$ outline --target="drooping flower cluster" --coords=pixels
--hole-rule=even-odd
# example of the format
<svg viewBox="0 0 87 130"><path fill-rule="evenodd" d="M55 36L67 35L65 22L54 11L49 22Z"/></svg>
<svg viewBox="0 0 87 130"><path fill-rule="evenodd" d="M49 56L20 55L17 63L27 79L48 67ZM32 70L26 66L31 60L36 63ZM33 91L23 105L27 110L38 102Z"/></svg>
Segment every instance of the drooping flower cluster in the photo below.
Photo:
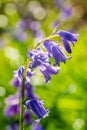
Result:
<svg viewBox="0 0 87 130"><path fill-rule="evenodd" d="M57 68L50 64L49 57L49 53L45 52L43 52L40 48L36 48L38 49L32 51L27 54L29 54L29 58L30 56L32 63L31 61L30 68L32 69L38 67L41 72L44 76L45 77L45 81L47 82L51 79L51 75L53 74L57 74L60 68L61 67L57 67Z"/></svg>
<svg viewBox="0 0 87 130"><path fill-rule="evenodd" d="M44 105L42 101L39 101L39 99L34 93L33 87L31 84L30 78L34 75L36 74L34 70L36 69L34 68L38 68L44 77L45 78L45 82L48 82L52 77L52 75L57 75L60 69L61 62L66 63L66 60L70 58L71 57L66 56L62 49L62 47L58 44L53 41L50 40L50 39L43 41L43 47L45 48L45 52L43 49L39 48L37 48L33 50L28 52L28 58L30 58L30 63L27 69L27 71L24 89L25 100L23 103L26 109L25 108L24 119L24 123L27 124L32 123L32 121L30 111L40 120L40 119L45 117L48 115L49 111L49 110L44 108ZM15 115L20 113L19 100L20 99L22 95L21 94L21 90L20 92L22 85L23 75L25 68L24 66L20 66L18 70L14 72L14 78L11 83L12 83L12 85L16 87L18 90L17 94L12 96L8 97L5 101L7 105L4 111L5 115L8 117L10 117L15 116ZM70 41L74 46L74 42L77 41L77 34L74 34L66 31L60 30L59 29L58 34L61 38L62 39L65 50L69 53L71 53L71 49L69 43ZM51 63L50 58L53 58L54 62L55 63Z"/></svg>

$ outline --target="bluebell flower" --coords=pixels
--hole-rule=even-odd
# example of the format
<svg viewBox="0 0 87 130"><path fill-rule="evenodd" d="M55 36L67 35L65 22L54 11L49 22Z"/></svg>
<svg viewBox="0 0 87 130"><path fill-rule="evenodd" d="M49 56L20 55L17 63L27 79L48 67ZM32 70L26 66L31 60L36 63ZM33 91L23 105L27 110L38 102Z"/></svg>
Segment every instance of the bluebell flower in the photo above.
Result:
<svg viewBox="0 0 87 130"><path fill-rule="evenodd" d="M34 94L34 87L32 86L29 78L26 78L25 84L25 88L24 93L25 97L28 98L33 99L38 97ZM10 100L14 100L14 98L17 99L17 98L21 98L21 93L20 89L18 90L16 95L13 95L7 98L6 99L6 103L8 99L8 102L10 102ZM17 97L15 96L18 95ZM21 86L20 85L20 87L21 87ZM11 97L11 98L10 99L10 97Z"/></svg>
<svg viewBox="0 0 87 130"><path fill-rule="evenodd" d="M19 91L16 95L12 95L5 99L6 106L4 110L4 112L5 116L10 117L12 117L20 113L19 99L21 97L21 93ZM31 122L31 116L29 112L28 111L24 111L24 124L30 124ZM30 95L31 93L29 90L28 93L30 93L29 96L32 96ZM29 98L29 97L28 96L28 98Z"/></svg>
<svg viewBox="0 0 87 130"><path fill-rule="evenodd" d="M65 48L68 53L71 53L71 49L69 43L70 41L74 46L74 42L78 41L77 40L77 36L78 36L80 35L76 34L66 31L60 30L59 29L58 34L63 40L63 43Z"/></svg>
<svg viewBox="0 0 87 130"><path fill-rule="evenodd" d="M22 83L23 74L24 70L24 66L21 66L17 69L19 70L14 71L14 79L12 79L11 84L12 85L18 88L19 87L21 87ZM35 74L34 70L33 73L30 68L28 68L26 77L26 81L28 79Z"/></svg>
<svg viewBox="0 0 87 130"><path fill-rule="evenodd" d="M39 49L34 50L30 52L29 51L29 55L32 60L30 66L31 68L35 68L38 67L41 72L44 76L47 83L51 78L52 73L53 74L57 74L58 73L60 68L58 67L56 68L51 65L49 61L49 54L47 52L43 52L42 50L38 48Z"/></svg>
<svg viewBox="0 0 87 130"><path fill-rule="evenodd" d="M10 105L5 107L4 112L5 116L7 117L11 117L16 115L19 114L19 108L18 104L16 105Z"/></svg>
<svg viewBox="0 0 87 130"><path fill-rule="evenodd" d="M14 71L14 77L18 77L18 78L22 79L23 74L24 70L24 66L21 66L17 69L19 70Z"/></svg>
<svg viewBox="0 0 87 130"><path fill-rule="evenodd" d="M25 111L24 114L24 124L29 125L27 124L31 124L32 120L31 122L31 116L29 112L30 111Z"/></svg>
<svg viewBox="0 0 87 130"><path fill-rule="evenodd" d="M49 110L46 110L44 107L42 102L36 99L31 99L33 100L26 100L24 103L25 106L29 109L40 119L44 117L48 116L48 114Z"/></svg>
<svg viewBox="0 0 87 130"><path fill-rule="evenodd" d="M60 66L60 62L64 62L65 64L67 57L66 56L62 51L59 45L53 45L51 48L51 52L54 58L56 64Z"/></svg>
<svg viewBox="0 0 87 130"><path fill-rule="evenodd" d="M35 68L42 64L42 62L45 63L49 63L49 60L48 53L41 51L43 50L39 48L35 49L37 50L29 51L28 56L30 57L32 62L30 64L30 68Z"/></svg>
<svg viewBox="0 0 87 130"><path fill-rule="evenodd" d="M60 31L59 29L58 34L60 37L72 42L72 43L78 40L77 39L78 34L75 34L67 31L61 30Z"/></svg>
<svg viewBox="0 0 87 130"><path fill-rule="evenodd" d="M47 82L51 79L51 75L54 74L58 74L58 73L60 69L60 67L57 67L57 68L53 66L51 66L51 65L47 63L47 64L44 63L43 65L39 66L39 68L41 72L44 76L45 78L46 83Z"/></svg>
<svg viewBox="0 0 87 130"><path fill-rule="evenodd" d="M19 114L20 110L19 105L19 95L17 93L16 95L12 95L5 99L5 102L7 106L5 107L4 112L5 116L10 117L15 116L13 115Z"/></svg>
<svg viewBox="0 0 87 130"><path fill-rule="evenodd" d="M34 87L30 84L31 83L27 80L25 84L25 97L31 99L36 99L37 97L34 93Z"/></svg>
<svg viewBox="0 0 87 130"><path fill-rule="evenodd" d="M47 69L43 66L39 66L39 68L41 72L44 76L45 78L45 82L48 82L51 78L51 76L49 72L45 70Z"/></svg>
<svg viewBox="0 0 87 130"><path fill-rule="evenodd" d="M65 63L67 58L68 58L63 52L60 45L59 44L55 44L53 41L47 40L43 43L43 44L48 52L49 52L50 56L51 54L55 61L55 64L60 66L60 62L64 62Z"/></svg>
<svg viewBox="0 0 87 130"><path fill-rule="evenodd" d="M17 88L21 87L22 83L23 82L19 79L21 78L13 78L11 81L11 85L15 86Z"/></svg>
<svg viewBox="0 0 87 130"><path fill-rule="evenodd" d="M18 77L18 78L22 79L23 73L25 68L23 67L25 66L20 66L17 71L14 71L14 77ZM33 76L35 73L36 72L31 72L31 69L29 68L28 67L27 74L26 76L29 77Z"/></svg>

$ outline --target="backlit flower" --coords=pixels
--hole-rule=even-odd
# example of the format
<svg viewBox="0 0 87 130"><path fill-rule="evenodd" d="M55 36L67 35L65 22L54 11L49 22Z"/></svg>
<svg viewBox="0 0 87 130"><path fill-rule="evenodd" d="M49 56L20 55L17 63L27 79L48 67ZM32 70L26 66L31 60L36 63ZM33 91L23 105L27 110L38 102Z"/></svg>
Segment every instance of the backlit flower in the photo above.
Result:
<svg viewBox="0 0 87 130"><path fill-rule="evenodd" d="M34 113L39 119L44 117L48 116L48 114L49 110L46 110L44 107L42 102L36 99L31 99L33 100L26 100L24 103L24 105Z"/></svg>

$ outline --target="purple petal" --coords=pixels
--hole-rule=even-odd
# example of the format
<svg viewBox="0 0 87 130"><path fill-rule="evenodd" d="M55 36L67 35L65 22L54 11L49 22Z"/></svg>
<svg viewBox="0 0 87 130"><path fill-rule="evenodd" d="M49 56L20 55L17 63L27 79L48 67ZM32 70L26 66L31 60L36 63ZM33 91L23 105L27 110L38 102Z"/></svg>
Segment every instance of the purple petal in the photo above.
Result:
<svg viewBox="0 0 87 130"><path fill-rule="evenodd" d="M61 61L60 57L59 52L56 46L52 46L51 51L52 54L54 58L56 65L57 63L60 67L60 61Z"/></svg>
<svg viewBox="0 0 87 130"><path fill-rule="evenodd" d="M24 70L24 66L20 66L17 71L14 71L14 76L20 78L21 79L23 75Z"/></svg>
<svg viewBox="0 0 87 130"><path fill-rule="evenodd" d="M63 39L63 43L65 48L68 53L71 53L72 52L69 44L67 40Z"/></svg>
<svg viewBox="0 0 87 130"><path fill-rule="evenodd" d="M30 108L32 111L39 119L48 115L48 110L46 110L41 102L35 99L31 99L33 100L29 100L28 105L25 103L26 105L26 107Z"/></svg>
<svg viewBox="0 0 87 130"><path fill-rule="evenodd" d="M49 71L48 73L45 66L40 66L39 68L41 72L44 76L45 78L45 82L48 82L51 78Z"/></svg>
<svg viewBox="0 0 87 130"><path fill-rule="evenodd" d="M57 68L48 64L44 64L46 68L47 72L49 72L51 74L58 74L59 70L60 70L60 67L57 67Z"/></svg>
<svg viewBox="0 0 87 130"><path fill-rule="evenodd" d="M48 40L46 40L43 44L46 49L49 53L51 53L51 49L50 49L53 44L52 41Z"/></svg>
<svg viewBox="0 0 87 130"><path fill-rule="evenodd" d="M7 106L4 111L5 116L10 117L15 116L13 115L19 114L19 106L17 105L13 105L11 106Z"/></svg>
<svg viewBox="0 0 87 130"><path fill-rule="evenodd" d="M18 88L19 87L21 86L21 82L22 82L19 78L15 78L11 81L11 85L12 85Z"/></svg>
<svg viewBox="0 0 87 130"><path fill-rule="evenodd" d="M30 124L31 122L31 116L29 112L27 111L25 111L24 114L24 124Z"/></svg>
<svg viewBox="0 0 87 130"><path fill-rule="evenodd" d="M77 41L77 38L78 34L71 33L67 31L59 30L58 33L60 37L69 41L74 42L72 41Z"/></svg>
<svg viewBox="0 0 87 130"><path fill-rule="evenodd" d="M8 105L15 105L19 104L19 96L20 96L18 92L16 95L12 95L8 97L5 99L5 103Z"/></svg>
<svg viewBox="0 0 87 130"><path fill-rule="evenodd" d="M27 76L30 77L34 75L35 73L36 72L31 72L31 69L29 67L27 71Z"/></svg>
<svg viewBox="0 0 87 130"><path fill-rule="evenodd" d="M31 59L30 68L37 68L35 67L39 66L44 62L49 63L49 60L48 53L43 51L39 48L37 48L37 49L30 52L29 52L28 56L29 55Z"/></svg>
<svg viewBox="0 0 87 130"><path fill-rule="evenodd" d="M33 86L28 82L26 82L25 87L25 96L28 98L33 99L37 97L34 95L34 93Z"/></svg>

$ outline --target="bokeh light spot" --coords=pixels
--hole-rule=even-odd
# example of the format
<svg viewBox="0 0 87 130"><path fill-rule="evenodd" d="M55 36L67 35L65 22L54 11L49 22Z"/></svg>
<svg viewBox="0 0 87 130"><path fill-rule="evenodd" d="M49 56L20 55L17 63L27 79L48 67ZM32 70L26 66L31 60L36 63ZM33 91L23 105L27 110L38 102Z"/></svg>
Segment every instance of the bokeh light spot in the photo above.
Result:
<svg viewBox="0 0 87 130"><path fill-rule="evenodd" d="M16 5L12 3L10 3L6 5L5 10L6 14L11 15L15 14L17 11Z"/></svg>
<svg viewBox="0 0 87 130"><path fill-rule="evenodd" d="M19 53L17 49L10 47L5 47L4 51L6 56L7 57L11 59L11 60L15 60L18 59L19 55Z"/></svg>
<svg viewBox="0 0 87 130"><path fill-rule="evenodd" d="M4 87L0 86L0 97L1 97L5 96L6 92L6 89Z"/></svg>
<svg viewBox="0 0 87 130"><path fill-rule="evenodd" d="M18 65L18 66L22 64L23 64L24 60L24 57L21 55L20 55L19 51L15 48L7 46L7 47L4 48L4 52L7 58L9 58L10 62L10 65L13 66Z"/></svg>
<svg viewBox="0 0 87 130"><path fill-rule="evenodd" d="M1 14L0 17L0 27L5 27L8 23L8 18L4 15Z"/></svg>
<svg viewBox="0 0 87 130"><path fill-rule="evenodd" d="M73 128L76 130L80 130L83 126L85 123L83 119L79 118L77 119L76 120L73 124Z"/></svg>
<svg viewBox="0 0 87 130"><path fill-rule="evenodd" d="M34 17L39 20L43 20L46 16L46 12L44 8L43 7L40 7L36 8L33 12Z"/></svg>
<svg viewBox="0 0 87 130"><path fill-rule="evenodd" d="M29 11L33 12L35 9L41 6L39 2L37 1L33 1L29 2L29 3L28 7Z"/></svg>
<svg viewBox="0 0 87 130"><path fill-rule="evenodd" d="M77 88L76 87L76 86L72 84L73 85L70 85L68 89L69 93L75 93Z"/></svg>

